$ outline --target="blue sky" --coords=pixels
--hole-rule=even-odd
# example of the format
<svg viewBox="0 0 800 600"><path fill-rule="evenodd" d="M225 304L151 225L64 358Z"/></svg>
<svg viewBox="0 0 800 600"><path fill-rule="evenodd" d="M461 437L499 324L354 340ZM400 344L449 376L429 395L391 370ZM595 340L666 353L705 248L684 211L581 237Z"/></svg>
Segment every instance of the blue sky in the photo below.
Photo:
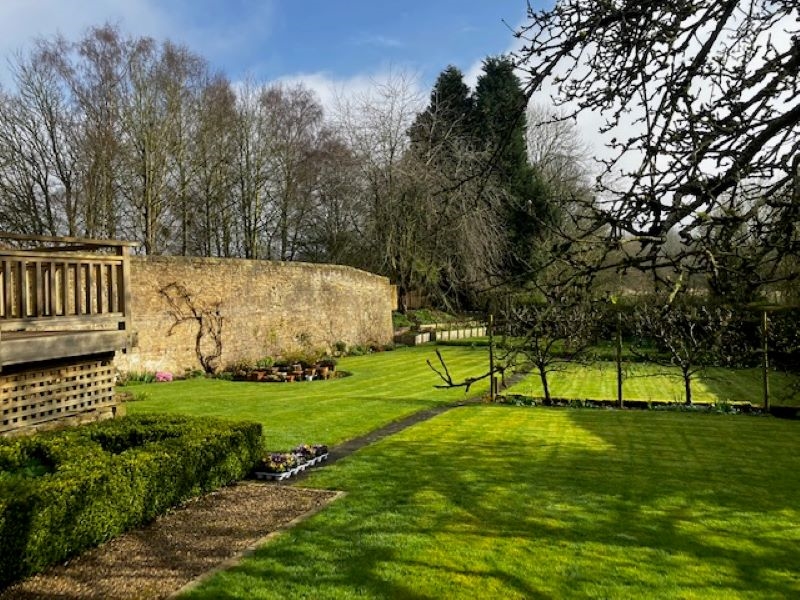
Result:
<svg viewBox="0 0 800 600"><path fill-rule="evenodd" d="M236 82L249 75L259 81L288 80L308 80L312 87L357 85L369 78L379 79L390 70L409 70L419 75L421 87L427 90L439 72L449 64L456 64L473 83L483 57L508 51L515 43L509 28L525 20L526 0L405 0L397 3L377 0L73 0L0 0L0 53L6 59L38 36L49 37L59 32L69 39L77 39L89 26L112 22L131 35L145 35L184 43ZM0 82L8 86L10 77L5 59L0 67Z"/></svg>

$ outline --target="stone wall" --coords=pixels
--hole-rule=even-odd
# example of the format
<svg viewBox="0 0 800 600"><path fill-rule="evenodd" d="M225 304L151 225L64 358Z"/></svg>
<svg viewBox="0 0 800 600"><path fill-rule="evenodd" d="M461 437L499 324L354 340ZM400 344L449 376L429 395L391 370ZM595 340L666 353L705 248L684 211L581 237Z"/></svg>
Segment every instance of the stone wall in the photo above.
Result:
<svg viewBox="0 0 800 600"><path fill-rule="evenodd" d="M214 336L219 330L222 354L214 364L224 366L240 360L254 361L265 356L275 357L289 352L327 350L340 340L348 345L385 344L392 341L391 311L395 308L396 291L386 278L344 266L228 259L168 257L134 257L131 262L132 328L137 337L136 347L117 357L117 366L122 372L166 370L180 375L187 369L201 369L196 344L201 326L200 354L206 357L215 352Z"/></svg>

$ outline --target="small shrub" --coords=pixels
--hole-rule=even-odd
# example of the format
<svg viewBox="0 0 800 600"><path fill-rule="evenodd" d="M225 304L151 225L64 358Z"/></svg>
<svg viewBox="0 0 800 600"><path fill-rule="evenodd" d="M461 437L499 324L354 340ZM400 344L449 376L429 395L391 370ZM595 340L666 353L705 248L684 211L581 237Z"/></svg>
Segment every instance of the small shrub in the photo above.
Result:
<svg viewBox="0 0 800 600"><path fill-rule="evenodd" d="M413 325L412 321L405 314L398 312L393 312L392 317L393 327L395 328L412 327Z"/></svg>
<svg viewBox="0 0 800 600"><path fill-rule="evenodd" d="M150 400L151 398L150 394L145 391L137 390L131 394L130 401L141 401Z"/></svg>
<svg viewBox="0 0 800 600"><path fill-rule="evenodd" d="M118 376L117 385L123 386L135 384L143 384L156 382L156 374L153 372L143 371L139 372L135 371L124 373L122 373Z"/></svg>
<svg viewBox="0 0 800 600"><path fill-rule="evenodd" d="M717 403L715 407L718 412L725 413L731 413L738 412L734 405L727 401L723 401L718 403Z"/></svg>
<svg viewBox="0 0 800 600"><path fill-rule="evenodd" d="M158 371L155 375L155 382L169 382L173 381L173 376L171 372L163 371Z"/></svg>
<svg viewBox="0 0 800 600"><path fill-rule="evenodd" d="M517 406L538 406L538 401L535 397L518 394L509 394L505 395L500 395L496 396L496 403L507 404Z"/></svg>
<svg viewBox="0 0 800 600"><path fill-rule="evenodd" d="M305 351L298 351L285 354L278 363L275 364L278 366L289 366L297 364L301 365L303 369L314 366L322 357L324 353L313 350L309 350Z"/></svg>
<svg viewBox="0 0 800 600"><path fill-rule="evenodd" d="M336 354L340 356L347 352L347 346L346 342L340 340L333 344L333 349Z"/></svg>
<svg viewBox="0 0 800 600"><path fill-rule="evenodd" d="M272 367L274 363L274 359L270 356L266 356L256 361L255 366L259 369L264 369Z"/></svg>
<svg viewBox="0 0 800 600"><path fill-rule="evenodd" d="M326 367L333 370L339 362L333 357L327 356L318 361L317 365L320 367Z"/></svg>
<svg viewBox="0 0 800 600"><path fill-rule="evenodd" d="M232 373L239 373L241 372L248 373L254 369L254 365L253 362L245 359L235 361L230 364L223 370Z"/></svg>

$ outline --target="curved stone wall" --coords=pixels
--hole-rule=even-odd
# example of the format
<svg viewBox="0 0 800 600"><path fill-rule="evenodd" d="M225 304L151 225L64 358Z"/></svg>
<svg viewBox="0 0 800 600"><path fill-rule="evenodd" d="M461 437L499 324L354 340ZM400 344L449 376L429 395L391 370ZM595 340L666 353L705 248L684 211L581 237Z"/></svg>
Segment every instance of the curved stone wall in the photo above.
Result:
<svg viewBox="0 0 800 600"><path fill-rule="evenodd" d="M201 369L197 343L200 334L199 355L206 358L216 353L218 337L222 352L215 364L222 366L241 360L255 361L265 356L275 357L288 352L330 349L337 341L348 345L385 344L392 341L391 312L395 306L395 290L388 279L349 267L291 262L287 263L235 259L168 257L134 257L131 262L132 320L138 344L126 354L118 354L116 363L121 372L166 370L181 375L186 369Z"/></svg>

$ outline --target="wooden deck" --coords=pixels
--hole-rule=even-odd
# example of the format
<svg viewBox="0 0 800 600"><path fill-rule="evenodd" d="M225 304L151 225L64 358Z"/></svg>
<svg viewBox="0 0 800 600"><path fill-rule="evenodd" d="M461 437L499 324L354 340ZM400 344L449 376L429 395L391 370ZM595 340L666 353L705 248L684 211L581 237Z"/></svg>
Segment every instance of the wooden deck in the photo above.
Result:
<svg viewBox="0 0 800 600"><path fill-rule="evenodd" d="M47 362L69 358L101 354L111 354L128 346L128 336L125 331L107 330L98 331L25 331L4 333L0 339L0 361L4 371L8 371L8 367L37 362Z"/></svg>
<svg viewBox="0 0 800 600"><path fill-rule="evenodd" d="M109 408L114 404L114 382L113 357L115 352L129 347L132 343L130 323L129 255L132 244L127 242L17 235L0 232L0 433L6 432Z"/></svg>

